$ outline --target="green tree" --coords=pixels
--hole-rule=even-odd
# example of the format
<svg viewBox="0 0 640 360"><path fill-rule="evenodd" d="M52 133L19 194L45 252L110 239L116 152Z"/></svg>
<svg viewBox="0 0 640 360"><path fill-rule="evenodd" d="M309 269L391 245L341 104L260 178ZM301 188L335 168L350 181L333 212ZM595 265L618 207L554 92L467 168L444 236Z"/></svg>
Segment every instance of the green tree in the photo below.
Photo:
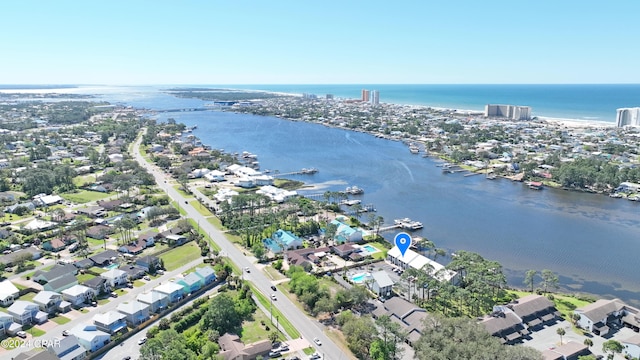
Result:
<svg viewBox="0 0 640 360"><path fill-rule="evenodd" d="M235 301L230 295L223 293L215 297L211 301L207 310L200 321L201 328L205 331L211 329L216 331L220 334L237 331L242 323L243 319L235 308Z"/></svg>
<svg viewBox="0 0 640 360"><path fill-rule="evenodd" d="M560 337L560 345L562 345L562 339L563 337L566 333L564 329L565 328L558 328L556 331L556 332Z"/></svg>
<svg viewBox="0 0 640 360"><path fill-rule="evenodd" d="M537 275L537 271L535 270L529 270L525 273L524 284L526 285L530 288L532 293L533 293L534 290L535 278Z"/></svg>
<svg viewBox="0 0 640 360"><path fill-rule="evenodd" d="M602 351L606 353L609 353L608 356L609 359L613 359L616 353L621 353L624 348L624 347L621 343L617 341L612 339L612 340L605 341L602 346Z"/></svg>
<svg viewBox="0 0 640 360"><path fill-rule="evenodd" d="M551 271L552 270L544 269L541 273L542 280L541 284L543 287L544 292L547 293L549 288L553 288L555 289L560 288L558 284L559 280L558 276Z"/></svg>

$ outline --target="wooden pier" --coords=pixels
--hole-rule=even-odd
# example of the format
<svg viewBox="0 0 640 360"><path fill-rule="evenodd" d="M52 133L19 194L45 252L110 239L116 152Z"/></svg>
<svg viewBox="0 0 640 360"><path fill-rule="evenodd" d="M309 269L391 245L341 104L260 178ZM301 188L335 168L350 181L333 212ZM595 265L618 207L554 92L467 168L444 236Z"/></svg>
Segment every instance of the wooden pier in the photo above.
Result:
<svg viewBox="0 0 640 360"><path fill-rule="evenodd" d="M277 177L293 175L312 175L318 172L318 170L313 168L309 169L304 168L298 171L295 171L283 173L271 173L270 175L273 177Z"/></svg>

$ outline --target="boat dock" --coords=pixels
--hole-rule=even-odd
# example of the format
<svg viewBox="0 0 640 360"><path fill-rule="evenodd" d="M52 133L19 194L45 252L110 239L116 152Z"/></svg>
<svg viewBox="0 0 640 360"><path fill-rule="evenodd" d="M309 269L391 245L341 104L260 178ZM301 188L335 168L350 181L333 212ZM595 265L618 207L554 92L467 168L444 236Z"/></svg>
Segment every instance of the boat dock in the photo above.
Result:
<svg viewBox="0 0 640 360"><path fill-rule="evenodd" d="M304 168L298 171L294 171L285 173L272 173L271 176L276 177L286 176L293 175L299 175L306 174L310 175L314 174L318 172L318 170L314 168Z"/></svg>

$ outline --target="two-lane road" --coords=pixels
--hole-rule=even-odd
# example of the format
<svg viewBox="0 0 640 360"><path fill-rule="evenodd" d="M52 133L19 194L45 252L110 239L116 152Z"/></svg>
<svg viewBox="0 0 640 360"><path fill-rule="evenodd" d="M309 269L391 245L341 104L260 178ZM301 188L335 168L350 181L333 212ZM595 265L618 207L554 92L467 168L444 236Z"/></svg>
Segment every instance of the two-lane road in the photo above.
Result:
<svg viewBox="0 0 640 360"><path fill-rule="evenodd" d="M272 284L269 279L250 262L248 258L225 237L223 233L206 220L207 219L188 203L187 199L168 183L164 173L158 168L147 162L139 152L141 137L138 137L132 148L132 153L136 160L154 176L159 187L173 200L179 203L181 208L185 210L188 217L197 221L201 229L205 231L220 247L222 251L238 266L242 269L248 267L251 271L251 279L258 290L268 296L274 292L269 288ZM320 339L322 346L314 345L318 353L328 360L348 359L352 357L341 350L323 331L324 326L318 322L308 317L285 296L281 295L273 304L310 343L316 338Z"/></svg>

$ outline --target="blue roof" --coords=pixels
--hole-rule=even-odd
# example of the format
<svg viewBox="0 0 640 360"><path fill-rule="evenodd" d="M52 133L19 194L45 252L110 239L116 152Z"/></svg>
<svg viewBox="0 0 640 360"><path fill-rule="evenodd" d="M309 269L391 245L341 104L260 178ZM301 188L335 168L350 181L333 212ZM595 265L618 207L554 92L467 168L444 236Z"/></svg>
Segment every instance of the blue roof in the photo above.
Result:
<svg viewBox="0 0 640 360"><path fill-rule="evenodd" d="M299 238L290 232L285 230L279 229L272 236L272 238L268 238L263 240L264 245L268 248L275 253L283 251L283 248L287 249L296 245L295 242L301 243Z"/></svg>

